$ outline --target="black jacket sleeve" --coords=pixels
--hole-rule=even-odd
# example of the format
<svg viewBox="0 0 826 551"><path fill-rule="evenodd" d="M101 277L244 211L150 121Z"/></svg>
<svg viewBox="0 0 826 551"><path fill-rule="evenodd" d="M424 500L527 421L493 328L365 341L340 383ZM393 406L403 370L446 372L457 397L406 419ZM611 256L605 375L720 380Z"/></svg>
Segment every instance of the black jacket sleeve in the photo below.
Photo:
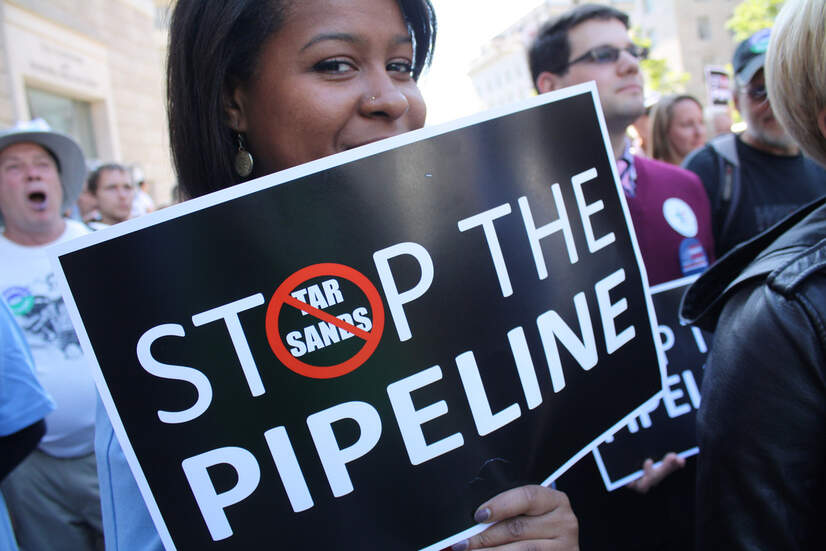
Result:
<svg viewBox="0 0 826 551"><path fill-rule="evenodd" d="M823 512L826 508L826 484L823 465L826 460L826 369L823 309L826 304L826 274L809 277L806 283L787 295L776 291L763 278L742 288L729 299L721 313L703 383L701 408L697 418L701 453L698 465L698 549L757 550L783 550L826 549L826 534L823 529Z"/></svg>
<svg viewBox="0 0 826 551"><path fill-rule="evenodd" d="M46 430L45 421L41 420L10 435L6 436L0 437L0 482L36 447Z"/></svg>

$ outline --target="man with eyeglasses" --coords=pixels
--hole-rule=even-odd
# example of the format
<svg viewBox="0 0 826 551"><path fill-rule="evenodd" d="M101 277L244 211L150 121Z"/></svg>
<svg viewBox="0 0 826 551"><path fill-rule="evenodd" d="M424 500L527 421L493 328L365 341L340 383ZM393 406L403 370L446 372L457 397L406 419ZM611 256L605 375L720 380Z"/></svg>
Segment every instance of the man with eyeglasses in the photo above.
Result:
<svg viewBox="0 0 826 551"><path fill-rule="evenodd" d="M692 173L671 165L632 154L626 129L645 112L642 74L638 63L648 55L646 49L634 44L628 34L628 15L609 6L584 3L543 26L530 48L529 61L537 92L542 93L593 80L596 84L612 148L650 283L654 285L703 271L714 258L708 199L698 178Z"/></svg>
<svg viewBox="0 0 826 551"><path fill-rule="evenodd" d="M647 51L632 42L628 31L629 19L625 13L606 5L585 4L576 7L543 26L529 50L529 61L537 92L542 93L593 80L597 87L609 137L650 285L662 283L704 270L714 259L709 202L701 183L695 174L675 166L632 154L625 130L645 112L642 74L638 63L647 56ZM643 477L626 488L607 493L594 461L587 457L558 479L558 487L565 490L577 505L581 549L693 550L694 466L681 470L686 461L669 453L655 469L651 459L645 460Z"/></svg>
<svg viewBox="0 0 826 551"><path fill-rule="evenodd" d="M739 44L734 53L733 66L735 72L734 91L734 102L748 128L739 135L729 133L715 139L686 158L682 166L698 174L706 189L712 205L712 223L717 254L721 255L766 229L794 210L826 193L826 171L801 153L797 145L775 117L767 96L763 66L770 35L770 29L763 29Z"/></svg>

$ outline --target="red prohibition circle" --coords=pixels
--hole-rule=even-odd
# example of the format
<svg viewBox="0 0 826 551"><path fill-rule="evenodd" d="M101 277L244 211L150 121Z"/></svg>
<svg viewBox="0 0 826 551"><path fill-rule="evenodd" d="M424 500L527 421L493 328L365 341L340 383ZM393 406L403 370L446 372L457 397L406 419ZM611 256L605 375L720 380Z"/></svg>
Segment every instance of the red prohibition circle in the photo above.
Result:
<svg viewBox="0 0 826 551"><path fill-rule="evenodd" d="M268 305L265 324L266 335L271 348L278 359L289 369L299 374L310 378L325 379L339 377L355 370L368 360L377 347L381 338L385 321L383 305L378 291L366 276L351 267L335 263L320 263L303 268L290 276L277 288ZM289 352L280 335L278 322L281 311L285 305L291 305L318 317L322 315L329 317L328 321L337 325L346 324L343 328L366 342L352 358L331 366L318 366L301 361ZM366 296L372 312L372 329L368 332L359 329L333 317L326 313L298 301L289 294L307 280L322 276L335 276L348 280L357 286Z"/></svg>

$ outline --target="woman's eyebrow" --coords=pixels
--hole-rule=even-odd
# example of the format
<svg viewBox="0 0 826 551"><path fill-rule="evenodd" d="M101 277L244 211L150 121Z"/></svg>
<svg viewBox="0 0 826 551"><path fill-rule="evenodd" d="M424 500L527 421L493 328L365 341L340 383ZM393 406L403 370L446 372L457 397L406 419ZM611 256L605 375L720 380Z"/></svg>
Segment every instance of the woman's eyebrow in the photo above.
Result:
<svg viewBox="0 0 826 551"><path fill-rule="evenodd" d="M351 43L355 43L359 41L354 35L347 33L323 33L315 36L306 43L301 49L302 52L320 42L327 41L341 41Z"/></svg>
<svg viewBox="0 0 826 551"><path fill-rule="evenodd" d="M340 41L350 43L355 43L362 42L365 40L355 35L348 33L323 33L313 37L300 49L301 53L319 42L328 41ZM393 43L396 44L412 43L412 38L408 35L398 35L393 38Z"/></svg>

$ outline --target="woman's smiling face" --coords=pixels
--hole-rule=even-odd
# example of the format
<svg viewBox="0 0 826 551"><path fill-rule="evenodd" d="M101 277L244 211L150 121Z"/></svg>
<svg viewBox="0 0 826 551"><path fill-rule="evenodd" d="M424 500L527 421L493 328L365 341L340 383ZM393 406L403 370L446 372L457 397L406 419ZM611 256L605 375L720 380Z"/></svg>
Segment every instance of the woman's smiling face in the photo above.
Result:
<svg viewBox="0 0 826 551"><path fill-rule="evenodd" d="M292 3L283 25L263 46L254 76L233 91L228 114L230 127L246 136L246 146L255 159L255 176L259 176L422 127L426 112L425 104L411 71L414 57L412 40L396 0L301 0Z"/></svg>

